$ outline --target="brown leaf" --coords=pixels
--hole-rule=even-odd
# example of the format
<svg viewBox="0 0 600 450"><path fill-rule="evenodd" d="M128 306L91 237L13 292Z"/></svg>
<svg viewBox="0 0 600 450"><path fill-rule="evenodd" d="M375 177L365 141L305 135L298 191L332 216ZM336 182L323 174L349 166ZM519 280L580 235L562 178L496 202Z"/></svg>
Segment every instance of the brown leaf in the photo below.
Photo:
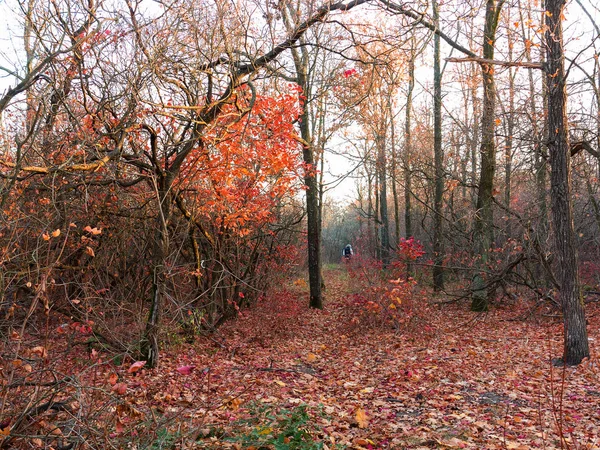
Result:
<svg viewBox="0 0 600 450"><path fill-rule="evenodd" d="M137 361L131 365L128 370L128 373L135 373L139 371L146 363L146 361Z"/></svg>
<svg viewBox="0 0 600 450"><path fill-rule="evenodd" d="M364 428L368 427L368 418L365 412L362 408L359 407L356 411L355 416L356 421L357 421L359 428Z"/></svg>
<svg viewBox="0 0 600 450"><path fill-rule="evenodd" d="M33 348L32 347L31 352L34 354L40 357L47 357L47 351L45 347L41 346L37 346Z"/></svg>
<svg viewBox="0 0 600 450"><path fill-rule="evenodd" d="M124 383L118 383L114 385L112 389L113 392L119 395L124 395L127 391L127 385Z"/></svg>

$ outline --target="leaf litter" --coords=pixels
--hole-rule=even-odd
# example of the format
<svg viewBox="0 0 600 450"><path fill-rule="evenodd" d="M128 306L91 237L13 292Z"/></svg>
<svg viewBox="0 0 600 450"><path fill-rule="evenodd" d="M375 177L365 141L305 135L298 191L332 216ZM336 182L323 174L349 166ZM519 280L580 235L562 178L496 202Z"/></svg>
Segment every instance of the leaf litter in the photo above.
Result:
<svg viewBox="0 0 600 450"><path fill-rule="evenodd" d="M309 310L306 284L290 283L221 327L214 335L199 337L194 344L180 344L165 351L158 369L150 370L137 360L120 366L104 363L80 376L88 383L100 385L118 400L103 418L111 439L126 441L139 438L141 420L151 414L155 427L163 426L172 448L256 449L393 449L458 448L481 449L600 449L600 367L594 351L599 334L598 304L588 305L590 344L593 356L577 367L556 368L551 361L562 353L562 324L555 318L520 320L527 303L496 304L489 313L473 315L464 304L434 304L424 295L416 299L420 313L414 326L398 330L374 320L352 301L352 294L345 269L331 269L326 273L327 285L325 310ZM46 433L59 433L48 422Z"/></svg>
<svg viewBox="0 0 600 450"><path fill-rule="evenodd" d="M258 404L286 410L303 405L324 413L312 416L320 431L312 438L332 448L515 448L600 448L600 390L598 361L594 357L577 367L555 368L550 360L560 354L562 325L555 320L531 321L514 320L523 312L518 305L497 306L486 314L474 315L463 305L431 306L426 298L420 299L432 332L424 334L400 331L368 323L348 300L350 294L343 270L329 272L325 307L323 311L308 309L306 288L297 283L276 293L219 330L219 337L225 345L217 349L209 342L189 348L185 363L209 368L210 377L195 378L196 389L207 406L198 426L205 430L220 430L219 436L209 433L198 435L197 448L243 448L225 439L245 431L238 426ZM592 348L598 335L598 310L593 305L588 312L590 323L589 331Z"/></svg>

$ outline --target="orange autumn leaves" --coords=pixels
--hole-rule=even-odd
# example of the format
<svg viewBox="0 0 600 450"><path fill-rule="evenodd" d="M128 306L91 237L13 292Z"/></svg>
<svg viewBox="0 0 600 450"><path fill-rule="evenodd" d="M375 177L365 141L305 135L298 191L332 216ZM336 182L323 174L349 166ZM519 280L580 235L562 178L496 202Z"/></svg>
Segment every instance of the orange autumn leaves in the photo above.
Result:
<svg viewBox="0 0 600 450"><path fill-rule="evenodd" d="M252 106L242 90L233 103L229 104L218 119L207 131L201 145L194 152L184 166L178 184L179 192L185 192L186 205L195 218L213 223L218 230L245 236L272 220L272 209L282 197L295 191L300 163L300 147L294 126L301 109L297 88L291 87L291 93L274 97L257 96Z"/></svg>

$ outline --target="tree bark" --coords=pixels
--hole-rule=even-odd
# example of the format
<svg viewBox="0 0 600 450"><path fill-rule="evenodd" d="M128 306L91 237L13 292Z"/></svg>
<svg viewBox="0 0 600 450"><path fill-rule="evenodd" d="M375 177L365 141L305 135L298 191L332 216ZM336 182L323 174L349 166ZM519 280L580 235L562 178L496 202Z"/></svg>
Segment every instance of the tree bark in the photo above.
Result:
<svg viewBox="0 0 600 450"><path fill-rule="evenodd" d="M313 142L310 127L310 116L308 106L305 105L301 117L300 130L303 141L303 158L305 166L304 182L306 189L307 233L308 259L309 284L310 294L309 307L319 309L323 309L322 294L321 251L319 197L319 187ZM306 71L307 61L295 58L301 64L296 66L298 84L302 87L306 97L310 96L310 88Z"/></svg>
<svg viewBox="0 0 600 450"><path fill-rule="evenodd" d="M442 77L440 59L440 35L435 33L434 38L434 162L435 178L433 219L434 223L433 236L433 258L434 262L433 269L433 286L435 291L440 291L444 289L444 278L443 261L444 257L443 242L443 204L444 176L442 140L442 98L441 83ZM437 0L432 1L433 11L433 19L437 28L439 28L439 10Z"/></svg>
<svg viewBox="0 0 600 450"><path fill-rule="evenodd" d="M310 56L305 46L291 48L295 71L295 80L302 89L305 101L299 125L303 144L303 160L305 165L304 182L306 190L307 236L309 284L310 295L309 304L310 308L323 309L322 294L322 273L320 210L319 202L320 192L314 145L311 127L312 121L308 103L311 99L312 89L309 73ZM298 12L293 5L287 4L282 10L286 24L290 30L299 26L293 22L293 17L298 17Z"/></svg>
<svg viewBox="0 0 600 450"><path fill-rule="evenodd" d="M412 179L411 163L412 157L412 112L413 94L415 83L415 65L416 53L414 36L411 43L411 56L409 61L408 82L408 86L405 116L405 141L404 164L404 204L405 236L408 240L413 234L412 223L411 201ZM409 263L407 267L407 274L411 277L412 268Z"/></svg>
<svg viewBox="0 0 600 450"><path fill-rule="evenodd" d="M379 191L380 241L380 251L381 261L385 269L390 264L390 253L389 222L387 196L387 165L385 135L383 130L377 137L378 155L377 161L379 180Z"/></svg>
<svg viewBox="0 0 600 450"><path fill-rule="evenodd" d="M510 208L511 197L512 193L511 187L512 179L512 165L513 137L515 125L515 69L511 67L508 68L509 86L509 108L506 117L506 129L507 135L505 141L504 157L505 173L504 200L506 207ZM509 42L509 46L508 53L509 61L513 61L513 34L512 29L509 25L507 28L507 35ZM512 234L511 222L509 217L506 229L506 239L510 239ZM507 23L511 23L509 15L507 19Z"/></svg>
<svg viewBox="0 0 600 450"><path fill-rule="evenodd" d="M495 118L496 92L493 65L482 63L483 93L483 111L481 123L482 140L480 149L481 157L481 165L473 237L478 259L472 285L472 296L471 311L487 311L489 301L484 274L489 260L489 251L493 241L493 186L496 167L495 124ZM483 59L494 60L494 47L499 16L504 0L500 0L496 5L496 0L487 0L485 25L484 30Z"/></svg>
<svg viewBox="0 0 600 450"><path fill-rule="evenodd" d="M566 0L546 0L546 17L547 27L545 33L546 55L546 77L548 89L548 145L551 168L551 207L559 273L560 297L563 315L564 333L564 350L562 362L567 365L576 365L589 355L589 350L584 305L579 280L578 261L575 240L571 199L571 168L567 113L566 75L564 68L564 57L562 17Z"/></svg>
<svg viewBox="0 0 600 450"><path fill-rule="evenodd" d="M394 207L394 233L395 239L392 247L397 248L400 238L400 222L399 199L397 185L398 159L398 155L396 143L396 135L395 120L392 109L391 99L389 99L388 106L390 117L390 128L391 150L391 158L392 156L391 167L392 192Z"/></svg>
<svg viewBox="0 0 600 450"><path fill-rule="evenodd" d="M159 176L157 191L158 211L156 229L156 237L153 246L152 265L152 294L151 303L145 330L140 346L140 353L150 368L158 367L159 361L160 323L163 306L163 300L166 294L166 284L165 263L169 249L169 239L168 226L171 210L170 184L168 175Z"/></svg>

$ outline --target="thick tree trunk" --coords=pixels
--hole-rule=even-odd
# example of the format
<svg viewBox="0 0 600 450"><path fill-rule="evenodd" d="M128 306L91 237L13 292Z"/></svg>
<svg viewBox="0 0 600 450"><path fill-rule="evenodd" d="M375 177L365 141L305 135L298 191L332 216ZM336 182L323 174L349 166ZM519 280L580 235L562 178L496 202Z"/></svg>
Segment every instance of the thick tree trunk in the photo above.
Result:
<svg viewBox="0 0 600 450"><path fill-rule="evenodd" d="M494 69L492 65L482 63L483 93L483 111L481 123L482 138L480 151L481 155L481 165L473 237L478 261L476 261L477 269L473 278L471 311L484 311L488 310L489 294L484 274L488 264L489 256L489 251L493 241L493 186L496 167L495 126L495 110L496 92L494 76ZM486 11L486 18L484 32L483 57L490 60L494 60L494 50L496 30L503 0L496 5L496 0L487 0Z"/></svg>
<svg viewBox="0 0 600 450"><path fill-rule="evenodd" d="M564 351L562 362L568 365L576 365L589 355L589 351L584 306L579 281L577 253L575 243L571 198L570 161L570 150L568 138L568 124L566 112L566 83L564 65L562 18L565 0L546 0L546 16L547 26L545 34L546 54L546 77L548 88L548 145L551 168L551 206L559 272L560 296L563 314L564 330Z"/></svg>
<svg viewBox="0 0 600 450"><path fill-rule="evenodd" d="M315 164L314 151L312 146L309 125L309 114L305 107L300 125L301 135L304 141L303 148L303 157L306 168L304 179L306 191L307 230L308 262L310 297L309 305L312 308L322 309L323 305L322 300L321 264L319 212L319 185L317 177L317 172Z"/></svg>
<svg viewBox="0 0 600 450"><path fill-rule="evenodd" d="M444 289L444 279L443 260L444 256L443 243L443 202L444 180L443 155L442 142L442 98L441 85L442 77L440 61L440 36L435 33L434 40L434 162L435 178L433 219L434 223L433 232L433 258L434 262L433 269L433 286L435 291L439 291ZM434 22L437 28L439 25L439 12L437 0L433 0L433 6Z"/></svg>

